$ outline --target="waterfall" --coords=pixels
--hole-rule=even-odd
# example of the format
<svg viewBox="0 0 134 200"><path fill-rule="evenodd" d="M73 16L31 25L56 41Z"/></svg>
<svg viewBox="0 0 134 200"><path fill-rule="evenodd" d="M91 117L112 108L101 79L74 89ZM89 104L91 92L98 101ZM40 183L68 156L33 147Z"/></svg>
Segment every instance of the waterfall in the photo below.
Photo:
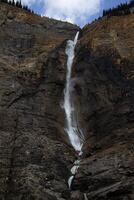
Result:
<svg viewBox="0 0 134 200"><path fill-rule="evenodd" d="M78 127L78 126L75 115L74 114L74 108L71 97L71 77L73 61L75 56L75 46L76 46L79 34L79 32L77 32L76 37L75 35L74 41L70 40L67 41L66 52L67 57L68 55L67 63L67 67L66 82L66 86L64 92L64 108L66 116L66 122L67 124L66 129L65 129L69 137L69 139L72 145L76 151L81 152L82 147L83 143L81 136L83 135L81 130Z"/></svg>
<svg viewBox="0 0 134 200"><path fill-rule="evenodd" d="M76 37L75 35L74 41L70 40L67 41L66 52L65 50L67 57L67 69L66 80L66 84L64 92L64 104L63 106L65 111L66 117L66 129L65 129L68 135L70 142L76 151L79 152L79 156L83 155L82 154L82 149L83 141L83 134L81 130L77 121L75 107L74 108L71 92L71 82L72 68L73 62L75 55L75 46L76 46L79 34L79 32L77 32ZM79 159L75 161L73 166L71 169L71 175L68 180L68 185L70 189L74 178L79 168L80 162L81 160Z"/></svg>
<svg viewBox="0 0 134 200"><path fill-rule="evenodd" d="M72 182L74 178L74 176L70 176L68 180L68 185L70 190L71 188Z"/></svg>
<svg viewBox="0 0 134 200"><path fill-rule="evenodd" d="M88 194L84 193L84 200L88 200L87 195Z"/></svg>

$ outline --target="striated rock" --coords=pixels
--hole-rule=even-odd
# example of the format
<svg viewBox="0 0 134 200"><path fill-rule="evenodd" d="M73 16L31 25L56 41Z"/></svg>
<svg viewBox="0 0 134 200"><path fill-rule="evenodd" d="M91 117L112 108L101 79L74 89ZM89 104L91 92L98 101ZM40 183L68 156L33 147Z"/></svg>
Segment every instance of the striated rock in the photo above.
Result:
<svg viewBox="0 0 134 200"><path fill-rule="evenodd" d="M84 194L79 191L73 191L71 195L71 200L84 200L83 195Z"/></svg>
<svg viewBox="0 0 134 200"><path fill-rule="evenodd" d="M134 122L133 118L134 114L134 78L133 74L134 52L134 26L134 15L129 15L124 17L119 17L105 18L90 25L84 28L77 49L77 56L74 65L73 80L74 88L74 100L76 103L76 108L79 122L86 136L85 145L84 143L83 150L84 154L77 174L73 183L73 190L79 190L82 192L87 194L88 199L101 200L99 199L113 200L134 199L134 159Z"/></svg>
<svg viewBox="0 0 134 200"><path fill-rule="evenodd" d="M62 200L61 192L68 189L67 182L70 172L70 167L75 159L75 153L69 143L68 139L65 134L64 127L64 113L60 104L62 103L66 72L66 61L65 48L67 40L74 37L75 33L79 28L71 24L61 22L43 17L43 18L6 4L0 3L1 22L0 35L0 199L11 200L37 199L54 200L58 199Z"/></svg>
<svg viewBox="0 0 134 200"><path fill-rule="evenodd" d="M67 200L71 199L76 200L93 200L134 200L134 135L134 73L133 69L134 57L134 19L133 14L119 17L104 18L86 26L80 33L81 36L76 49L76 55L73 68L72 87L73 100L76 107L76 115L80 126L85 136L85 141L83 147L83 154L81 158L80 166L72 184L72 191L69 190L67 183L71 174L70 170L77 156L70 144L64 129L65 125L65 116L62 108L66 73L66 61L65 48L67 39L73 39L79 27L71 24L31 14L21 9L0 2L0 200Z"/></svg>

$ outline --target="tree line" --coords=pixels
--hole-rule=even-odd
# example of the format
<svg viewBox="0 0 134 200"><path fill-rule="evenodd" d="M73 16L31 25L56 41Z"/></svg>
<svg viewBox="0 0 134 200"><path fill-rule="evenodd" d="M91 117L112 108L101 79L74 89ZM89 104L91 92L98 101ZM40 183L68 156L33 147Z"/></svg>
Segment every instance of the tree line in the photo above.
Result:
<svg viewBox="0 0 134 200"><path fill-rule="evenodd" d="M14 0L0 0L0 2L9 4L10 5L15 6L19 8L23 9L31 13L34 13L34 11L29 8L27 7L29 6L23 5L22 6L21 0L17 1L19 0L16 1Z"/></svg>
<svg viewBox="0 0 134 200"><path fill-rule="evenodd" d="M134 8L134 0L132 0L128 3L123 3L119 5L115 8L112 8L111 10L111 8L107 10L103 10L103 16L110 16L108 17L112 16L116 16L127 15L131 13L131 8Z"/></svg>

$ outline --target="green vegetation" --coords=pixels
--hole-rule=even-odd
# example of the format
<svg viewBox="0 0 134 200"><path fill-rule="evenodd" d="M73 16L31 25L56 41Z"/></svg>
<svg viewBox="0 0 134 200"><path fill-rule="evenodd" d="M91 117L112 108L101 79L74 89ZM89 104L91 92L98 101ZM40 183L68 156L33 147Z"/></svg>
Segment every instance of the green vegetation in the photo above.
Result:
<svg viewBox="0 0 134 200"><path fill-rule="evenodd" d="M120 16L127 15L131 13L134 13L134 0L130 0L130 2L128 3L121 4L116 7L117 8L113 8L108 10L103 10L103 15L91 22L93 23L97 21L102 19L102 17L107 16L107 17L114 16ZM85 30L89 28L87 27L91 24L86 24L83 29Z"/></svg>
<svg viewBox="0 0 134 200"><path fill-rule="evenodd" d="M103 16L108 16L108 17L112 16L116 16L127 15L131 13L132 12L132 8L134 8L134 0L132 0L128 3L124 3L119 5L115 8L110 9L108 10L104 10L103 12Z"/></svg>
<svg viewBox="0 0 134 200"><path fill-rule="evenodd" d="M19 8L23 9L31 13L35 13L30 9L27 7L29 6L23 5L22 6L21 0L17 1L13 0L0 0L0 2L9 4L10 5L15 6Z"/></svg>

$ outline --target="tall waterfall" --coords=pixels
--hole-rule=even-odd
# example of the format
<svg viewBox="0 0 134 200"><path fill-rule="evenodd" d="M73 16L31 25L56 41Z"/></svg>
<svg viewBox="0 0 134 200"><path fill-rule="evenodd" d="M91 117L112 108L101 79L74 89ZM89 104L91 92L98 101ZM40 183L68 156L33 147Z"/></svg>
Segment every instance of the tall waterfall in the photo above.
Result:
<svg viewBox="0 0 134 200"><path fill-rule="evenodd" d="M66 52L67 57L68 55L67 64L67 70L66 81L66 85L64 93L64 108L66 116L66 123L67 123L66 127L66 131L69 137L71 143L75 150L81 152L82 147L83 143L81 138L82 134L82 133L78 126L74 112L75 110L73 109L75 109L72 102L71 93L71 77L73 61L75 56L75 46L76 46L79 34L79 32L77 32L76 37L75 35L74 41L70 40L67 41Z"/></svg>

